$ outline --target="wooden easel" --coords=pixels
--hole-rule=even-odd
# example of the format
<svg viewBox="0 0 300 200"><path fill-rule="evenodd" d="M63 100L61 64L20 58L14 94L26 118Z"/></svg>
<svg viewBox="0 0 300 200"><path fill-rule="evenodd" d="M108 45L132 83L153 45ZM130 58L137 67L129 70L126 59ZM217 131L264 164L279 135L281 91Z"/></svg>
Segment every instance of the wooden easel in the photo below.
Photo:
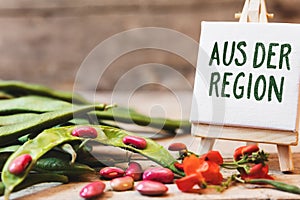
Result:
<svg viewBox="0 0 300 200"><path fill-rule="evenodd" d="M297 145L298 141L298 118L297 120L296 131L284 131L278 130L260 129L240 127L236 127L224 126L196 123L192 123L192 134L195 136L201 137L201 146L202 148L200 153L204 153L212 149L216 139L232 140L239 141L244 141L248 143L264 143L273 144L277 145L277 149L278 153L279 161L281 171L286 172L292 171L294 169L293 165L292 156L290 145ZM248 22L252 22L267 23L269 18L273 18L273 15L267 13L266 9L265 0L246 0L243 8L242 13L236 14L236 18L240 18L239 22L243 23ZM297 115L299 119L299 105L298 108L298 113Z"/></svg>

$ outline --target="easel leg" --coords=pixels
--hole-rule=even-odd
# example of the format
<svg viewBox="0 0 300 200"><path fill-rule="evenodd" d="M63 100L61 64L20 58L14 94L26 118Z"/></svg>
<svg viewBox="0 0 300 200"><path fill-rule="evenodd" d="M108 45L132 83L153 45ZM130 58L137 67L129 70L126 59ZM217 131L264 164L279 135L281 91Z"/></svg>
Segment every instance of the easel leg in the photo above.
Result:
<svg viewBox="0 0 300 200"><path fill-rule="evenodd" d="M278 156L279 158L280 170L283 172L291 172L294 168L293 163L291 150L290 146L284 145L277 145Z"/></svg>
<svg viewBox="0 0 300 200"><path fill-rule="evenodd" d="M213 146L215 142L215 139L211 138L201 138L201 140L200 145L201 143L200 152L199 151L200 155L206 153L211 150L212 150Z"/></svg>

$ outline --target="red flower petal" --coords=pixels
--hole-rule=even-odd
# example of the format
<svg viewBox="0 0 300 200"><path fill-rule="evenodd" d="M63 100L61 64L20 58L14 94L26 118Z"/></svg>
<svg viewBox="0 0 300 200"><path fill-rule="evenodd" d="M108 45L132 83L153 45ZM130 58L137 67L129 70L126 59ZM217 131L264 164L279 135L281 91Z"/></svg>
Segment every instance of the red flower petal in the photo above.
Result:
<svg viewBox="0 0 300 200"><path fill-rule="evenodd" d="M209 151L209 152L203 155L202 158L203 158L207 161L212 161L218 164L219 165L223 164L223 159L220 153L218 152L220 151Z"/></svg>
<svg viewBox="0 0 300 200"><path fill-rule="evenodd" d="M237 148L234 153L234 156L233 154L234 160L236 160L237 161L241 159L242 153L242 149L245 147L243 146L238 148Z"/></svg>
<svg viewBox="0 0 300 200"><path fill-rule="evenodd" d="M248 174L244 173L243 174L241 173L242 180L243 179L258 179L262 178L267 179L275 179L268 174L269 169L268 171L268 165L264 165L261 163L258 164L254 165L250 170Z"/></svg>
<svg viewBox="0 0 300 200"><path fill-rule="evenodd" d="M243 156L244 155L246 154L250 155L254 152L255 152L259 151L259 147L255 144L254 145L250 145L246 146L243 147L241 152Z"/></svg>
<svg viewBox="0 0 300 200"><path fill-rule="evenodd" d="M220 168L218 164L214 162L210 161L205 161L203 164L203 165L199 170L204 178L206 182L211 184L218 185L223 181L223 177L221 173L220 172Z"/></svg>
<svg viewBox="0 0 300 200"><path fill-rule="evenodd" d="M255 152L259 151L259 147L255 144L253 145L242 146L236 149L233 156L235 161L237 161L241 159L242 155L249 154L247 155L251 155L254 151Z"/></svg>
<svg viewBox="0 0 300 200"><path fill-rule="evenodd" d="M201 165L200 162L199 157L198 159L195 155L191 155L189 156L184 158L183 163L183 167L184 171L187 176L193 174L197 173L197 171Z"/></svg>
<svg viewBox="0 0 300 200"><path fill-rule="evenodd" d="M179 179L178 178L175 182L179 190L184 191L182 192L187 192L193 189L193 188L196 184L200 184L199 183L198 175L196 174L191 174L191 175L183 177L184 178Z"/></svg>

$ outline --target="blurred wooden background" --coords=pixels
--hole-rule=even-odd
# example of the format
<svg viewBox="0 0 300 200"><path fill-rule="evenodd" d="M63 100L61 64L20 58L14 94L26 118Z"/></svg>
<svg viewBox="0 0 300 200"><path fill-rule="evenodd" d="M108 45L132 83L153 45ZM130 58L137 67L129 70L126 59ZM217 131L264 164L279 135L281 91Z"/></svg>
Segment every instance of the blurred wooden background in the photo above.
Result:
<svg viewBox="0 0 300 200"><path fill-rule="evenodd" d="M241 11L244 1L240 0L151 0L63 0L0 0L0 79L15 79L44 84L53 87L63 89L72 89L76 73L80 65L91 50L99 43L117 33L134 28L147 27L163 27L178 31L198 41L199 39L201 21L236 21L233 14ZM140 50L121 57L110 66L97 89L102 90L111 90L119 78L131 68L138 65L148 63L158 63L168 65L180 73L192 84L195 71L193 66L178 56L166 52L154 50ZM268 11L276 15L272 22L287 22L300 23L300 0L266 0ZM157 76L157 80L167 78L168 74ZM190 55L197 55L195 51L191 49ZM186 87L178 85L178 89L188 89ZM173 84L172 78L168 78L169 84Z"/></svg>

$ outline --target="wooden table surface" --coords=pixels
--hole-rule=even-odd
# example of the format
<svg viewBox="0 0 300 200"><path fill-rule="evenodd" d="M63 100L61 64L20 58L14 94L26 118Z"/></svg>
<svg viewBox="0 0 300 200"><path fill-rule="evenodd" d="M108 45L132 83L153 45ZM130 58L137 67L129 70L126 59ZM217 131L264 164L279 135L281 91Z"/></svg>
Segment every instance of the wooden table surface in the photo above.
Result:
<svg viewBox="0 0 300 200"><path fill-rule="evenodd" d="M201 190L201 193L183 193L178 190L175 184L168 184L169 191L165 196L159 197L152 197L142 196L135 190L123 192L114 192L110 190L109 182L106 182L107 185L105 194L96 199L128 199L132 200L137 199L224 199L300 199L300 195L297 195L279 191L262 186L239 184L233 186L221 193L219 193L211 189ZM102 93L96 96L97 101L110 103L113 102L121 105L133 107L142 112L154 116L163 116L175 118L188 118L190 108L191 92L177 92L176 95L168 93L156 92L144 92L131 95L130 99L125 95L113 95L110 93ZM93 176L83 177L79 180L75 180L67 184L51 183L40 184L12 194L11 198L17 200L38 200L42 199L53 200L78 200L82 199L79 195L80 190L88 181L98 179L97 175ZM299 146L292 147L295 170L292 174L284 174L280 172L279 167L278 159L275 146L273 145L259 144L261 148L270 153L270 161L269 159L270 172L276 180L300 186L300 150ZM186 143L190 150L197 152L201 148L199 144L199 138L195 138L188 134L179 134L179 135L167 138L159 139L156 141L166 147L171 143L179 141ZM219 150L225 159L230 159L235 148L246 143L233 141L224 141L218 140L214 149ZM109 148L100 146L96 147L96 151L109 157L119 158L125 158L129 155L122 151L113 151ZM146 159L140 161L145 168L156 164ZM141 156L134 153L132 159L141 159ZM229 171L223 170L224 176L232 174ZM126 162L117 164L124 167Z"/></svg>
<svg viewBox="0 0 300 200"><path fill-rule="evenodd" d="M149 197L140 195L137 191L114 192L110 190L109 182L106 180L106 193L95 199L111 199L115 200L124 199L138 200L143 199L184 199L188 200L195 199L300 199L299 195L292 194L268 188L264 186L252 185L238 184L233 186L221 193L219 193L212 189L201 190L201 193L183 193L178 190L175 184L167 184L169 190L167 194L161 197ZM78 200L83 199L79 196L79 192L84 185L88 183L84 181L98 180L98 176L83 177L80 182L72 182L67 184L49 183L36 185L19 192L11 194L12 199L19 200L38 200L42 199L53 200ZM296 185L300 187L300 153L293 154L295 165L295 172L292 174L282 174L279 170L277 154L271 154L269 163L271 175L273 175L276 180ZM152 165L153 163L145 161L144 162L143 166L148 165ZM223 174L227 175L231 172L222 170Z"/></svg>

